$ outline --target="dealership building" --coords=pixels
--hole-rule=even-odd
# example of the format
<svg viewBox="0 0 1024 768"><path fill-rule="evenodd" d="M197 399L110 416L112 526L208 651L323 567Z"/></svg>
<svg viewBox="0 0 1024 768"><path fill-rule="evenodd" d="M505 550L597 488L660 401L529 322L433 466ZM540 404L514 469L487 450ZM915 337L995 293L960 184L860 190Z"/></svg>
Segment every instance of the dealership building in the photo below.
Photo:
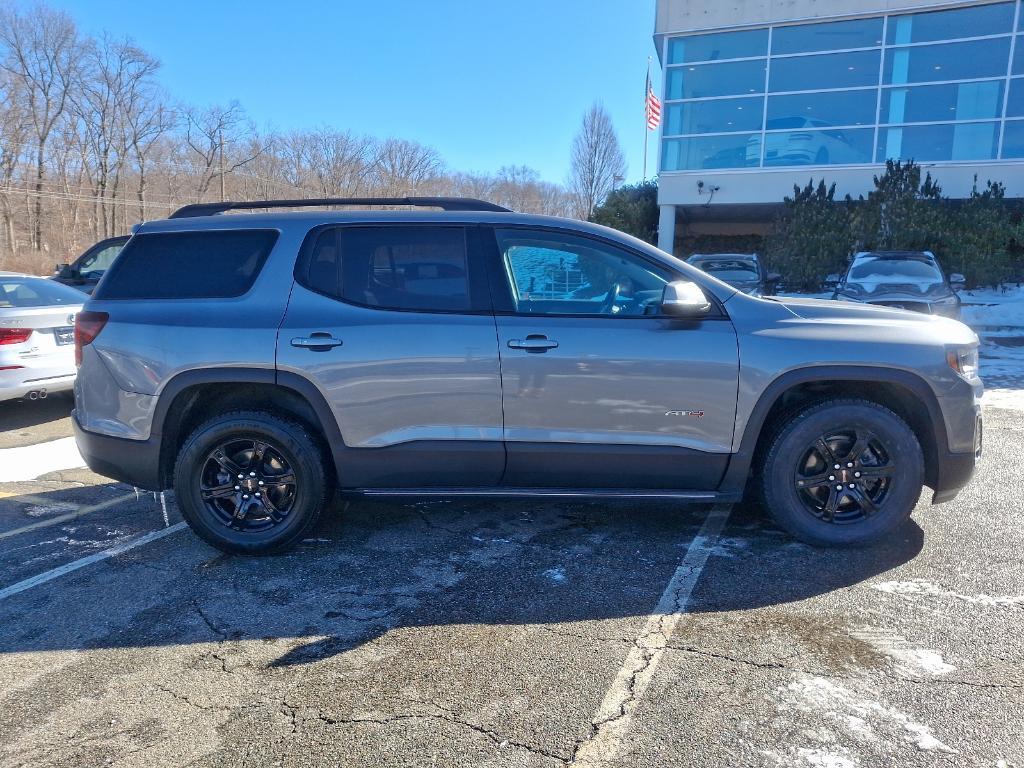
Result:
<svg viewBox="0 0 1024 768"><path fill-rule="evenodd" d="M766 233L784 197L813 178L837 184L837 198L866 194L888 159L913 159L930 172L950 198L969 196L976 175L980 186L988 179L1005 183L1008 196L1024 197L1024 10L1019 2L928 2L924 0L657 0L655 42L663 69L663 114L659 152L660 247L683 255L716 238L755 238Z"/></svg>

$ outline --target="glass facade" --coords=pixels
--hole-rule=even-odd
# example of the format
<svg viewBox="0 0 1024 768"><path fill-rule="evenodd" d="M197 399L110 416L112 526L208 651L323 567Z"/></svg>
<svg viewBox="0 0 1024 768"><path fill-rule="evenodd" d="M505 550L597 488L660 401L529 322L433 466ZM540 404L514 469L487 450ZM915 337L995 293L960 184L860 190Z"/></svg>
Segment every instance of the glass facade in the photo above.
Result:
<svg viewBox="0 0 1024 768"><path fill-rule="evenodd" d="M673 37L667 42L661 171L703 169L874 164L890 158L937 162L950 162L1024 158L1024 9L1023 0L857 19L796 24Z"/></svg>

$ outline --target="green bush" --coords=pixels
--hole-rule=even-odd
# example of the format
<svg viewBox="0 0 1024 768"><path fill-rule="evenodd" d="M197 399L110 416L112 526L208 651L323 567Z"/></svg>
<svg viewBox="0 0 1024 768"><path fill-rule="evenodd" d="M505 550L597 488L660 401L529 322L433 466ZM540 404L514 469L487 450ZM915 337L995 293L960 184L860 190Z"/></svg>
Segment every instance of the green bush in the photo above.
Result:
<svg viewBox="0 0 1024 768"><path fill-rule="evenodd" d="M969 287L998 284L1011 278L1020 267L1020 255L1024 241L1024 225L1015 207L1006 199L1003 184L990 181L979 191L976 178L970 198L954 201L943 195L941 187L914 162L887 161L883 174L874 178L874 189L865 197L834 200L835 184L826 187L824 180L794 188L794 196L785 198L785 206L768 241L768 259L773 268L782 273L787 286L797 290L817 290L824 275L843 271L848 255L858 250L930 250L937 256L948 273L963 273Z"/></svg>
<svg viewBox="0 0 1024 768"><path fill-rule="evenodd" d="M781 274L787 290L812 291L820 290L822 280L827 274L841 270L850 251L851 235L849 208L845 203L834 201L835 183L827 187L822 179L816 186L812 180L804 187L794 186L794 195L784 199L784 209L776 220L774 231L767 239L767 261L770 267Z"/></svg>
<svg viewBox="0 0 1024 768"><path fill-rule="evenodd" d="M623 186L611 192L602 204L596 207L590 218L592 222L620 230L652 244L657 244L659 216L657 197L658 186L656 181L649 181Z"/></svg>

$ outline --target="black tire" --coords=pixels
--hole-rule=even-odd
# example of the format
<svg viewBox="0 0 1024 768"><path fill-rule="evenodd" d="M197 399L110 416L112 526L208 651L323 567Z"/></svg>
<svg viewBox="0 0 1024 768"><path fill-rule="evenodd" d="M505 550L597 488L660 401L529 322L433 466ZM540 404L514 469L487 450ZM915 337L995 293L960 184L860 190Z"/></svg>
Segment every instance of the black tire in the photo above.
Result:
<svg viewBox="0 0 1024 768"><path fill-rule="evenodd" d="M876 403L859 399L836 399L817 403L796 411L773 433L761 469L761 497L765 508L778 525L801 540L818 546L856 546L872 543L892 532L909 516L920 496L924 478L924 456L914 432L896 413Z"/></svg>
<svg viewBox="0 0 1024 768"><path fill-rule="evenodd" d="M278 553L293 546L316 526L330 496L322 448L305 427L293 421L260 411L237 411L218 416L202 424L185 441L177 458L174 474L175 498L184 518L196 534L214 547L233 554L258 555ZM241 470L242 478L232 474Z"/></svg>

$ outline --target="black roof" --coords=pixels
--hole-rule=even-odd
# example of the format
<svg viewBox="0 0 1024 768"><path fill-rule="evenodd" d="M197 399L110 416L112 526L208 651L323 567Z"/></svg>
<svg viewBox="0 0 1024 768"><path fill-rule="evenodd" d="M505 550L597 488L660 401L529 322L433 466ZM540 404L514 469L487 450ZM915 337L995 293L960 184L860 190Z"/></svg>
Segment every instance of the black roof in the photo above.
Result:
<svg viewBox="0 0 1024 768"><path fill-rule="evenodd" d="M511 212L510 209L489 202L471 198L451 197L366 197L362 198L322 198L243 201L238 202L228 201L191 204L178 209L167 218L173 219L208 216L219 214L231 210L252 210L256 209L349 206L406 206L439 208L445 211L472 211Z"/></svg>

